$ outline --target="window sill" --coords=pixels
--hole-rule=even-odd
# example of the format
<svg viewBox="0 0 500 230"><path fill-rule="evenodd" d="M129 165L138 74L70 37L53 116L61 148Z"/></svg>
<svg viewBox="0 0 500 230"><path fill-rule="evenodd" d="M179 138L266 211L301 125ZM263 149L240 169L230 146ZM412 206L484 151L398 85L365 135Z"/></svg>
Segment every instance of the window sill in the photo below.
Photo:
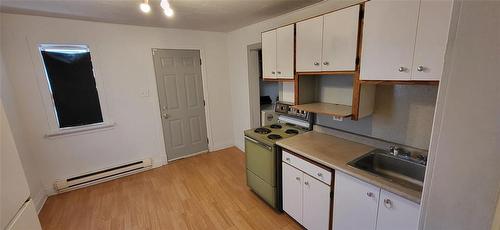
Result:
<svg viewBox="0 0 500 230"><path fill-rule="evenodd" d="M115 125L116 123L107 121L109 122L104 122L102 123L83 126L79 127L75 127L59 129L51 131L44 136L47 138L52 138L61 136L72 135L87 133L100 130L107 130L112 129Z"/></svg>

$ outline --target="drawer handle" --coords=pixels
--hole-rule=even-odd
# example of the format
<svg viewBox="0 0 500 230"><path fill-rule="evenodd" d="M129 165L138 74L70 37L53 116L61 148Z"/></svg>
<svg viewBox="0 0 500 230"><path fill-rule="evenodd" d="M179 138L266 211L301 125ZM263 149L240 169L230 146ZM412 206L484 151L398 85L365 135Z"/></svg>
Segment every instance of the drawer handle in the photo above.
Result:
<svg viewBox="0 0 500 230"><path fill-rule="evenodd" d="M319 177L323 177L323 174L321 173L317 173L318 178Z"/></svg>
<svg viewBox="0 0 500 230"><path fill-rule="evenodd" d="M392 201L389 199L384 199L384 206L389 209L392 208Z"/></svg>

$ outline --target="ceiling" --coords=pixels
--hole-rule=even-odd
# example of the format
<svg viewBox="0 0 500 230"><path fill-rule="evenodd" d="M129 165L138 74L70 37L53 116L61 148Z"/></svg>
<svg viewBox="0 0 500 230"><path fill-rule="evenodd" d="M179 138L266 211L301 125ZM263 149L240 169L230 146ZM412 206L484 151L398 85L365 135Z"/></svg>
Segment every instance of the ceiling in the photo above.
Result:
<svg viewBox="0 0 500 230"><path fill-rule="evenodd" d="M135 25L186 29L212 31L226 32L292 11L321 1L323 0L169 0L170 4L175 13L174 17L168 18L163 15L160 5L160 0L149 0L152 9L149 14L142 13L139 9L139 4L144 0L0 0L0 8L1 12L56 17L113 23Z"/></svg>

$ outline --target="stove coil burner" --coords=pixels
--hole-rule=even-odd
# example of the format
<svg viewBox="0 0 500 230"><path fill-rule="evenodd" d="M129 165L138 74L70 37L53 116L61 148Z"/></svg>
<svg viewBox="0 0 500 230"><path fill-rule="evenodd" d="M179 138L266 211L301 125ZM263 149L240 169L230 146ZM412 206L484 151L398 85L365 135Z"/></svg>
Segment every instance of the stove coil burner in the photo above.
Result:
<svg viewBox="0 0 500 230"><path fill-rule="evenodd" d="M280 139L283 137L277 134L271 134L267 136L269 139L274 140Z"/></svg>
<svg viewBox="0 0 500 230"><path fill-rule="evenodd" d="M266 128L257 128L253 131L256 133L261 134L267 134L271 132L271 130Z"/></svg>
<svg viewBox="0 0 500 230"><path fill-rule="evenodd" d="M294 129L288 129L284 132L287 134L293 134L294 135L299 133L299 131Z"/></svg>
<svg viewBox="0 0 500 230"><path fill-rule="evenodd" d="M280 129L283 127L281 125L277 124L274 124L270 125L270 128L275 129Z"/></svg>

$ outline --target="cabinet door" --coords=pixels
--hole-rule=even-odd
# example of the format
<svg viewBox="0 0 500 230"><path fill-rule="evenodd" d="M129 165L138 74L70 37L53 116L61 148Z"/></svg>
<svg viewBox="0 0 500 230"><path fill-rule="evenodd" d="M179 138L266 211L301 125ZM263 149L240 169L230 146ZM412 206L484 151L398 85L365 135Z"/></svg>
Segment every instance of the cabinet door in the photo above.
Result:
<svg viewBox="0 0 500 230"><path fill-rule="evenodd" d="M277 50L276 73L278 79L294 79L294 25L290 25L283 27L277 29L277 45L276 43Z"/></svg>
<svg viewBox="0 0 500 230"><path fill-rule="evenodd" d="M381 0L375 0L366 2L363 35L360 80L410 80L411 76L412 64L415 42L419 4L419 0L401 0L397 1Z"/></svg>
<svg viewBox="0 0 500 230"><path fill-rule="evenodd" d="M297 169L285 163L282 163L282 178L283 210L293 218L300 223L302 223L302 193L303 173Z"/></svg>
<svg viewBox="0 0 500 230"><path fill-rule="evenodd" d="M379 200L380 188L359 180L346 174L336 171L335 174L334 199L333 220L333 230L373 230L376 228L377 212Z"/></svg>
<svg viewBox="0 0 500 230"><path fill-rule="evenodd" d="M263 78L269 79L273 79L276 78L276 51L277 53L276 41L277 37L276 36L276 30L266 32L262 33L262 50L263 74Z"/></svg>
<svg viewBox="0 0 500 230"><path fill-rule="evenodd" d="M329 224L330 212L330 206L331 202L330 197L330 187L322 182L306 174L302 174L304 175L303 196L303 226L308 229L313 230L324 230L328 229Z"/></svg>
<svg viewBox="0 0 500 230"><path fill-rule="evenodd" d="M321 64L320 66L321 58L322 46L323 20L323 16L318 17L299 22L296 24L297 28L297 33L296 37L297 43L296 56L297 72L308 72L321 71Z"/></svg>
<svg viewBox="0 0 500 230"><path fill-rule="evenodd" d="M413 202L408 200L389 192L382 190L380 197L380 201L378 213L377 230L416 230L418 227L419 205Z"/></svg>
<svg viewBox="0 0 500 230"><path fill-rule="evenodd" d="M322 71L354 71L356 66L358 31L359 12L360 6L356 4L356 6L351 7L325 15L324 18L323 42L322 61Z"/></svg>
<svg viewBox="0 0 500 230"><path fill-rule="evenodd" d="M448 37L451 18L452 2L451 0L442 0L438 1L430 0L421 0L420 9L417 33L413 66L413 71L412 80L440 80L443 71L444 59Z"/></svg>

